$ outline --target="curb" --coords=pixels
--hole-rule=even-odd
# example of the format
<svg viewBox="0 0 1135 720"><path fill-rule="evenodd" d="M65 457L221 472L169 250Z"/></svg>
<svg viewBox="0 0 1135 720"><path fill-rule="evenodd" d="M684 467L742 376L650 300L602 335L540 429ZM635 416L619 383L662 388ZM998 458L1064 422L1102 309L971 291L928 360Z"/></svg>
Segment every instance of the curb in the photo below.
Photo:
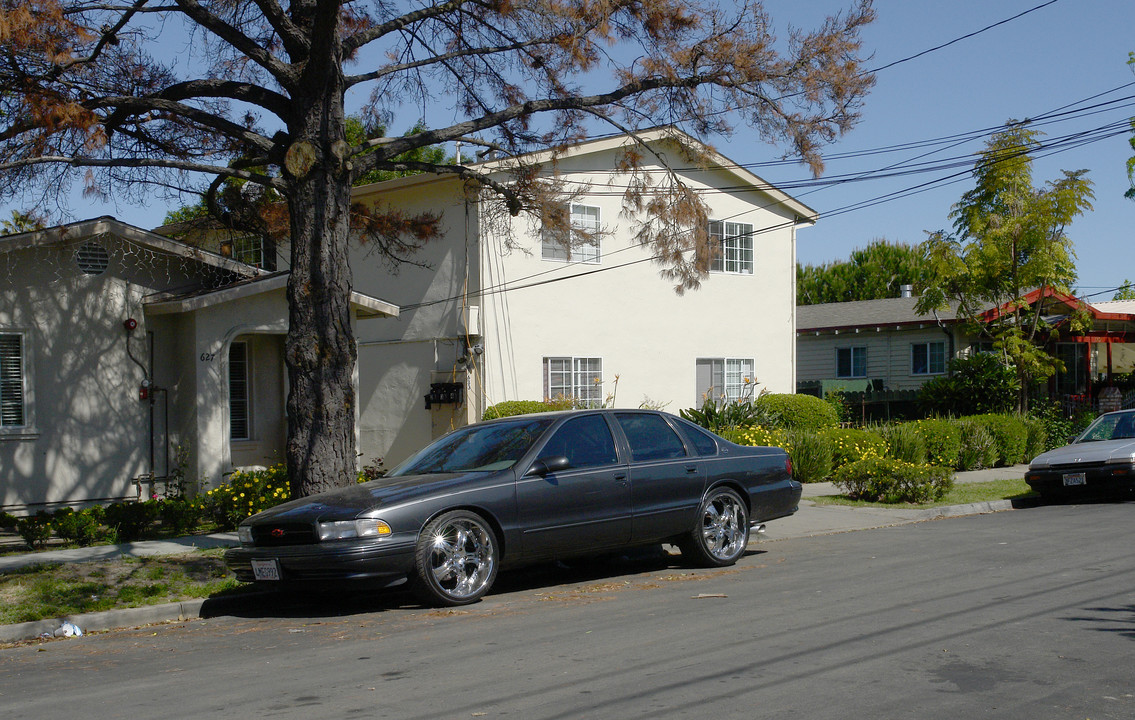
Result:
<svg viewBox="0 0 1135 720"><path fill-rule="evenodd" d="M54 637L54 632L66 621L78 626L85 633L105 631L151 624L199 619L206 599L195 599L179 602L134 608L118 609L66 616L59 618L0 626L0 643L13 643L36 639L45 634Z"/></svg>

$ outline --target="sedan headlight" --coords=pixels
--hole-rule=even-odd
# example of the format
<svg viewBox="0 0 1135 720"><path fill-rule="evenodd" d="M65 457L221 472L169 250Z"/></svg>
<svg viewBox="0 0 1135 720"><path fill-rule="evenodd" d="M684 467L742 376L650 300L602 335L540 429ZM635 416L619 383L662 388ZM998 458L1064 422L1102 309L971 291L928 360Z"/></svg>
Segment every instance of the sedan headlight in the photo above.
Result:
<svg viewBox="0 0 1135 720"><path fill-rule="evenodd" d="M378 537L392 534L390 526L381 520L369 518L363 518L354 520L321 522L316 525L320 542L359 538Z"/></svg>

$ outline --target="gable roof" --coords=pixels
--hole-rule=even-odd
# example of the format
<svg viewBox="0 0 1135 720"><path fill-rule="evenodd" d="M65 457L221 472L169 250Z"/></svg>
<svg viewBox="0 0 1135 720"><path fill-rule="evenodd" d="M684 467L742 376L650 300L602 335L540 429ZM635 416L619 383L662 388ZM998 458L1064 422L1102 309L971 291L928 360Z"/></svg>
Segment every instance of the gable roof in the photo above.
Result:
<svg viewBox="0 0 1135 720"><path fill-rule="evenodd" d="M154 297L144 303L148 314L168 314L194 311L215 305L286 288L290 272L282 271L276 273L243 280L221 287L180 294L162 294ZM351 290L350 300L356 311L357 317L364 319L379 317L398 317L400 310L398 306L366 294Z"/></svg>
<svg viewBox="0 0 1135 720"><path fill-rule="evenodd" d="M674 127L659 127L640 132L635 135L621 134L585 141L568 146L557 154L551 150L542 150L521 155L517 158L484 160L465 164L468 168L487 174L507 171L520 164L537 165L549 163L556 159L565 159L630 147L640 142L649 144L667 142L688 146L708 158L709 166L725 171L737 179L738 184L762 193L794 214L799 222L814 224L819 217L819 213L720 153L708 145ZM351 196L364 196L434 182L459 181L458 176L429 173L398 178L353 188Z"/></svg>
<svg viewBox="0 0 1135 720"><path fill-rule="evenodd" d="M110 234L131 242L181 258L191 259L206 265L244 276L256 276L262 272L258 269L240 262L123 222L111 216L103 216L43 229L14 234L0 237L0 251L13 251L67 242L104 234Z"/></svg>
<svg viewBox="0 0 1135 720"><path fill-rule="evenodd" d="M957 322L956 306L936 314L921 315L916 312L917 297L901 297L873 300L796 306L796 332L830 332L859 328L895 329L930 324L949 324Z"/></svg>

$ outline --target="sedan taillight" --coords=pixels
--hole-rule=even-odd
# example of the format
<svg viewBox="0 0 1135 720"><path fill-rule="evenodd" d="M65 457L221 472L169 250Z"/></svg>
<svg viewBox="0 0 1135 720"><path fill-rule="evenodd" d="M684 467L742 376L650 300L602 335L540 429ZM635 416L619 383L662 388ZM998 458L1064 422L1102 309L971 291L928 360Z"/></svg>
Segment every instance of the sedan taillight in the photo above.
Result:
<svg viewBox="0 0 1135 720"><path fill-rule="evenodd" d="M787 474L791 478L793 473L793 469L791 457L786 455L785 465L785 469Z"/></svg>

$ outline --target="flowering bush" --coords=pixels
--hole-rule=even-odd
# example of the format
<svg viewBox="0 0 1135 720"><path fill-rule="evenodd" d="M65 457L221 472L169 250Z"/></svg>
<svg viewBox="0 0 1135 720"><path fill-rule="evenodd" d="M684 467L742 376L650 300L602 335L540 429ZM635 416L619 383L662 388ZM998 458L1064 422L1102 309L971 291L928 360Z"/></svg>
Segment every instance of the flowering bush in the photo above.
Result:
<svg viewBox="0 0 1135 720"><path fill-rule="evenodd" d="M881 457L887 454L887 443L878 433L873 431L849 428L826 428L817 432L830 440L833 466L837 468L852 462L871 457Z"/></svg>
<svg viewBox="0 0 1135 720"><path fill-rule="evenodd" d="M879 433L887 442L888 456L911 464L925 464L927 460L927 450L925 438L916 425L909 423L890 423L879 428Z"/></svg>
<svg viewBox="0 0 1135 720"><path fill-rule="evenodd" d="M947 420L933 418L918 420L910 423L923 438L926 450L926 461L930 464L945 467L956 467L961 446L961 433L955 424Z"/></svg>
<svg viewBox="0 0 1135 720"><path fill-rule="evenodd" d="M844 489L850 498L877 502L892 503L906 502L917 503L938 500L953 487L953 471L948 468L902 462L891 458L869 457L841 467L835 473L834 483Z"/></svg>
<svg viewBox="0 0 1135 720"><path fill-rule="evenodd" d="M233 471L228 482L208 491L200 499L202 508L221 529L232 530L245 518L291 499L291 493L285 466L281 463L263 470L249 471Z"/></svg>
<svg viewBox="0 0 1135 720"><path fill-rule="evenodd" d="M756 426L737 428L722 431L721 436L730 441L740 445L753 446L769 446L787 448L787 434L785 430L757 425Z"/></svg>

